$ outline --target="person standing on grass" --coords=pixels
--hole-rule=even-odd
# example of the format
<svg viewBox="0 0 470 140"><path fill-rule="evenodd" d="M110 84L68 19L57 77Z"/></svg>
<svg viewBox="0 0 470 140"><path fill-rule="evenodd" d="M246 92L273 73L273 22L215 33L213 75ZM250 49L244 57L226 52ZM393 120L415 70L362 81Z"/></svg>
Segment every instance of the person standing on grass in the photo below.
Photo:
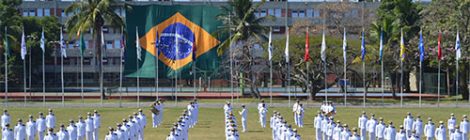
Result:
<svg viewBox="0 0 470 140"><path fill-rule="evenodd" d="M340 121L338 120L336 124L336 126L333 130L333 140L340 140L341 136L341 131L342 133L343 128Z"/></svg>
<svg viewBox="0 0 470 140"><path fill-rule="evenodd" d="M423 123L420 117L420 115L418 115L413 123L413 124L412 128L415 133L415 136L418 136L419 138L420 139L423 133Z"/></svg>
<svg viewBox="0 0 470 140"><path fill-rule="evenodd" d="M358 122L358 126L360 130L360 132L361 140L366 140L366 136L367 124L366 126L368 119L368 118L365 111L363 111L361 116L359 117Z"/></svg>
<svg viewBox="0 0 470 140"><path fill-rule="evenodd" d="M6 124L10 124L11 123L11 119L10 116L8 112L8 110L4 109L3 113L1 117L1 124L2 128L5 128L6 126Z"/></svg>
<svg viewBox="0 0 470 140"><path fill-rule="evenodd" d="M242 127L242 132L246 132L247 122L247 115L248 111L245 106L246 105L242 105L242 109L239 113L241 117Z"/></svg>
<svg viewBox="0 0 470 140"><path fill-rule="evenodd" d="M376 125L375 130L376 135L375 133L375 135L377 138L377 140L384 140L385 136L384 134L386 126L386 124L384 122L382 117L379 118L379 123Z"/></svg>
<svg viewBox="0 0 470 140"><path fill-rule="evenodd" d="M46 126L48 129L51 128L55 128L56 118L55 119L55 114L54 114L52 109L49 109L48 114L46 117Z"/></svg>
<svg viewBox="0 0 470 140"><path fill-rule="evenodd" d="M58 138L58 140L70 140L69 135L69 134L66 129L64 125L62 124L60 127L60 129L56 134Z"/></svg>
<svg viewBox="0 0 470 140"><path fill-rule="evenodd" d="M14 134L13 130L9 128L11 126L8 124L1 124L4 125L4 128L2 128L2 140L14 140Z"/></svg>
<svg viewBox="0 0 470 140"><path fill-rule="evenodd" d="M434 139L434 135L435 129L434 123L433 123L431 118L428 118L428 123L425 125L424 130L424 134L426 138L426 140L432 140Z"/></svg>
<svg viewBox="0 0 470 140"><path fill-rule="evenodd" d="M79 116L79 119L76 124L77 128L77 140L83 140L85 139L86 131L86 125L84 121L83 122L83 117Z"/></svg>
<svg viewBox="0 0 470 140"><path fill-rule="evenodd" d="M57 140L58 139L57 135L52 131L55 129L52 128L50 128L49 127L48 132L45 137L44 140Z"/></svg>
<svg viewBox="0 0 470 140"><path fill-rule="evenodd" d="M444 125L444 123L445 122L441 121L439 122L439 126L436 130L434 135L435 135L436 140L446 140L447 136L446 135L446 129Z"/></svg>
<svg viewBox="0 0 470 140"><path fill-rule="evenodd" d="M100 116L101 117L97 110L94 110L94 113L92 118L93 120L94 131L93 132L93 140L100 140L98 139L99 137L99 129L101 125L101 120Z"/></svg>
<svg viewBox="0 0 470 140"><path fill-rule="evenodd" d="M377 125L377 122L375 118L375 114L371 114L371 118L367 121L366 126L367 131L369 136L369 140L375 140L376 136L375 134L375 130Z"/></svg>
<svg viewBox="0 0 470 140"><path fill-rule="evenodd" d="M36 133L37 128L36 127L36 122L34 120L32 115L29 115L29 119L27 123L26 124L26 133L28 140L34 140Z"/></svg>
<svg viewBox="0 0 470 140"><path fill-rule="evenodd" d="M460 130L462 133L462 138L464 139L468 139L468 134L470 131L470 124L467 118L467 115L463 115L463 118L461 122L460 123Z"/></svg>
<svg viewBox="0 0 470 140"><path fill-rule="evenodd" d="M266 117L268 110L265 104L263 104L263 105L259 112L260 116L260 119L261 127L264 128L266 127Z"/></svg>
<svg viewBox="0 0 470 140"><path fill-rule="evenodd" d="M141 134L143 139L145 137L143 137L144 135L144 131L143 131L146 127L147 122L146 117L146 115L144 114L142 109L140 109L138 110L138 114L137 116L140 120L141 123L140 124L142 129ZM120 130L118 129L114 130L116 131Z"/></svg>
<svg viewBox="0 0 470 140"><path fill-rule="evenodd" d="M400 129L398 132L396 136L396 140L407 140L408 137L405 128L404 130L404 125L403 127L401 124Z"/></svg>
<svg viewBox="0 0 470 140"><path fill-rule="evenodd" d="M463 137L462 133L459 129L459 126L456 126L456 127L453 134L451 135L450 136L450 140L464 140Z"/></svg>
<svg viewBox="0 0 470 140"><path fill-rule="evenodd" d="M350 135L349 140L361 140L361 138L358 133L357 130L358 132L357 128L353 128L353 134L351 134L351 137Z"/></svg>
<svg viewBox="0 0 470 140"><path fill-rule="evenodd" d="M16 140L25 140L26 138L26 128L24 124L23 123L22 119L18 119L18 123L14 128L14 136Z"/></svg>
<svg viewBox="0 0 470 140"><path fill-rule="evenodd" d="M297 99L295 103L293 104L292 111L293 116L294 120L294 122L297 126L298 124L298 113L297 113L300 107L300 101Z"/></svg>
<svg viewBox="0 0 470 140"><path fill-rule="evenodd" d="M315 130L316 140L322 140L322 130L321 132L323 117L320 110L319 112L318 110L317 114L314 119L314 126Z"/></svg>
<svg viewBox="0 0 470 140"><path fill-rule="evenodd" d="M110 127L109 130L108 134L105 136L105 140L118 140L117 137L118 136L114 133L114 129Z"/></svg>
<svg viewBox="0 0 470 140"><path fill-rule="evenodd" d="M340 140L349 140L349 138L351 134L351 133L349 129L347 124L343 124L343 132L342 130Z"/></svg>
<svg viewBox="0 0 470 140"><path fill-rule="evenodd" d="M297 111L296 110L297 123L296 123L298 127L303 128L303 124L304 112L303 104L299 104Z"/></svg>
<svg viewBox="0 0 470 140"><path fill-rule="evenodd" d="M454 115L454 113L449 114L452 116L448 119L447 124L448 132L449 136L453 133L456 125L456 119Z"/></svg>
<svg viewBox="0 0 470 140"><path fill-rule="evenodd" d="M38 139L40 140L44 139L44 135L46 130L46 121L44 117L42 112L39 112L39 115L37 119L36 118L37 130Z"/></svg>
<svg viewBox="0 0 470 140"><path fill-rule="evenodd" d="M67 131L69 135L70 140L77 140L77 127L74 122L75 121L71 120L69 122L69 126L67 127Z"/></svg>
<svg viewBox="0 0 470 140"><path fill-rule="evenodd" d="M388 126L385 130L384 134L385 138L385 140L395 140L396 138L396 131L394 125L393 127L393 122L390 121Z"/></svg>
<svg viewBox="0 0 470 140"><path fill-rule="evenodd" d="M414 119L413 121L413 117L411 113L409 112L408 112L406 117L404 119L403 124L406 135L406 137L412 136L411 135L412 130Z"/></svg>
<svg viewBox="0 0 470 140"><path fill-rule="evenodd" d="M160 110L157 109L159 109L159 105L158 101L157 101L153 103L152 108L153 112L152 110L152 126L153 128L157 128L158 126L158 122Z"/></svg>
<svg viewBox="0 0 470 140"><path fill-rule="evenodd" d="M86 140L92 140L94 139L93 134L95 130L94 123L94 121L90 112L88 112L87 115L87 119L85 120L85 124L86 128L85 126L86 136Z"/></svg>

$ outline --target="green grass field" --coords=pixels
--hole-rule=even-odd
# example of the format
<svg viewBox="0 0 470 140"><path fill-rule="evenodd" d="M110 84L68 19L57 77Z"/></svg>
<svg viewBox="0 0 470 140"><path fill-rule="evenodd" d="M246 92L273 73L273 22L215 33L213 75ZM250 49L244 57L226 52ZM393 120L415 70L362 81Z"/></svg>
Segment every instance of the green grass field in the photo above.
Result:
<svg viewBox="0 0 470 140"><path fill-rule="evenodd" d="M399 108L370 108L365 110L368 114L373 113L378 117L382 117L387 121L393 121L396 126L401 125L406 112L412 112L414 116L420 114L423 120L430 116L436 122L440 120L446 121L451 113L455 113L459 121L464 114L470 114L470 110L466 108L407 108L403 109ZM199 140L224 139L224 131L223 110L220 108L201 108L198 125L194 128L190 129L189 136L191 140ZM102 127L100 131L100 139L103 139L108 127L113 126L138 109L134 108L100 108L99 110L102 116ZM169 132L170 125L174 122L184 108L165 108L164 113L164 120L163 127L155 128L147 127L145 130L145 138L155 140L163 140ZM248 132L239 134L241 139L260 140L264 140L271 139L271 130L268 128L262 129L258 122L258 116L255 108L249 108L248 125ZM94 108L55 108L55 113L57 117L58 124L62 123L66 124L69 119L77 120L79 115L83 115L94 110ZM357 118L364 109L358 108L338 108L338 115L334 118L353 127L357 127ZM313 116L316 112L318 108L306 108L305 127L298 130L303 139L314 139L315 134L312 124ZM33 114L36 118L38 112L47 112L46 108L8 108L14 122L19 118L26 119L29 114ZM269 116L275 110L280 112L288 121L288 123L293 125L293 118L289 108L269 108ZM151 126L151 117L150 112L146 110L148 122L148 126ZM238 112L239 108L233 110ZM237 119L240 119L237 112ZM241 123L239 127L241 130Z"/></svg>

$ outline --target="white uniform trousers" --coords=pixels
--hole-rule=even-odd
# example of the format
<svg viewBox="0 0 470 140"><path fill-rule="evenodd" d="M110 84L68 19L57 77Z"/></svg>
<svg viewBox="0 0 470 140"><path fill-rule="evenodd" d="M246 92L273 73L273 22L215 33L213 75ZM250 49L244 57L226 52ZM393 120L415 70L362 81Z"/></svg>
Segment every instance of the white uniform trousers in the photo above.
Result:
<svg viewBox="0 0 470 140"><path fill-rule="evenodd" d="M44 131L38 131L38 136L39 140L43 140L44 138Z"/></svg>
<svg viewBox="0 0 470 140"><path fill-rule="evenodd" d="M245 132L246 130L246 126L247 120L242 118L241 120L242 122L242 128L243 130L241 131Z"/></svg>
<svg viewBox="0 0 470 140"><path fill-rule="evenodd" d="M369 140L375 140L376 136L375 137L375 132L369 132Z"/></svg>
<svg viewBox="0 0 470 140"><path fill-rule="evenodd" d="M435 138L431 137L427 137L426 140L433 140Z"/></svg>
<svg viewBox="0 0 470 140"><path fill-rule="evenodd" d="M96 128L93 133L93 140L99 140L98 137L99 132L99 128Z"/></svg>
<svg viewBox="0 0 470 140"><path fill-rule="evenodd" d="M464 139L468 139L468 133L462 133L463 140Z"/></svg>
<svg viewBox="0 0 470 140"><path fill-rule="evenodd" d="M84 136L78 136L77 134L77 140L84 140L85 139Z"/></svg>
<svg viewBox="0 0 470 140"><path fill-rule="evenodd" d="M361 128L360 130L361 136L360 134L361 140L366 140L366 129L365 128Z"/></svg>
<svg viewBox="0 0 470 140"><path fill-rule="evenodd" d="M158 115L152 113L152 127L154 127L154 128L158 126Z"/></svg>
<svg viewBox="0 0 470 140"><path fill-rule="evenodd" d="M28 135L27 138L28 136L28 140L34 140L35 136L34 138L34 135Z"/></svg>
<svg viewBox="0 0 470 140"><path fill-rule="evenodd" d="M322 133L320 128L315 128L316 136L316 140L322 140Z"/></svg>
<svg viewBox="0 0 470 140"><path fill-rule="evenodd" d="M93 132L95 131L89 131L91 132L86 132L86 140L93 140Z"/></svg>

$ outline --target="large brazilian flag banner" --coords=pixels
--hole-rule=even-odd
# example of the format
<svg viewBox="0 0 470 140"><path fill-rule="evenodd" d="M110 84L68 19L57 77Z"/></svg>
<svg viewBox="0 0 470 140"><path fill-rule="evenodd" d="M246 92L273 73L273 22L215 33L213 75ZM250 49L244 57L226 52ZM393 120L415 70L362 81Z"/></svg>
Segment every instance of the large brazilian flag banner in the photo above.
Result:
<svg viewBox="0 0 470 140"><path fill-rule="evenodd" d="M168 78L172 78L177 74L183 78L187 78L191 77L191 67L195 64L198 71L203 71L207 73L212 73L218 68L219 62L219 58L217 54L217 47L221 41L216 37L212 35L222 23L215 18L221 13L220 8L212 6L196 5L148 5L138 6L134 5L126 13L126 21L128 37L125 52L125 68L124 72L127 77L137 77L138 75L143 78L154 78L156 75L156 63L159 69L159 77ZM141 49L141 59L137 65L136 32L136 28L139 35L139 42Z"/></svg>

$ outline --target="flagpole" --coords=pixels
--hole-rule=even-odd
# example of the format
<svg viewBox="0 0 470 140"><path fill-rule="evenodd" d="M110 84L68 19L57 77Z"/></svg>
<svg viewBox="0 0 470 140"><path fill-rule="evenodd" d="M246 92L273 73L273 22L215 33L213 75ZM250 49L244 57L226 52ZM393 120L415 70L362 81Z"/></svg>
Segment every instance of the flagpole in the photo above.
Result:
<svg viewBox="0 0 470 140"><path fill-rule="evenodd" d="M270 106L272 106L272 94L273 80L273 68L272 59L270 59L269 63L270 61L270 81L269 90L270 102Z"/></svg>
<svg viewBox="0 0 470 140"><path fill-rule="evenodd" d="M154 81L155 79L154 83L155 81L154 85L155 83L154 91L155 89L155 97L157 102L158 98L158 79L157 75L158 71L158 61L159 57L158 53L159 51L158 44L159 46L158 38L159 40L158 35L158 25L155 30L156 34L155 32L156 37L154 42L155 44L155 56L154 60L155 70L155 76Z"/></svg>
<svg viewBox="0 0 470 140"><path fill-rule="evenodd" d="M4 46L5 48L4 58L5 62L3 63L5 63L4 67L5 75L4 73L5 77L5 94L4 92L5 100L5 106L8 106L8 54L9 49L5 49L9 47L7 34L7 27L5 26L5 31L4 35L5 33L4 39L5 37L5 42Z"/></svg>
<svg viewBox="0 0 470 140"><path fill-rule="evenodd" d="M380 61L381 61L381 88L382 92L381 90L382 94L382 105L384 105L384 96L385 92L384 87L384 69L383 60L383 56Z"/></svg>
<svg viewBox="0 0 470 140"><path fill-rule="evenodd" d="M137 73L138 73L137 76L137 107L141 106L140 105L140 72L139 63L139 59L136 59Z"/></svg>
<svg viewBox="0 0 470 140"><path fill-rule="evenodd" d="M64 106L65 105L64 102L64 74L63 70L64 72L63 65L63 57L61 54L61 84L62 98L62 105ZM64 49L66 48L62 48L60 49ZM62 45L61 47L63 47Z"/></svg>
<svg viewBox="0 0 470 140"><path fill-rule="evenodd" d="M80 80L81 84L81 91L80 95L81 95L82 104L84 104L84 87L83 72L83 56L85 53L86 52L81 52L82 54L80 56L80 72L81 82ZM84 48L79 48L82 49ZM84 51L83 49L82 51Z"/></svg>
<svg viewBox="0 0 470 140"><path fill-rule="evenodd" d="M422 69L423 69L422 65L422 61L421 60L419 64L420 66L419 81L419 106L421 109L422 105Z"/></svg>
<svg viewBox="0 0 470 140"><path fill-rule="evenodd" d="M457 97L459 93L459 61L460 60L456 59L456 99L455 97L456 102L454 103L456 103L456 107L458 107L458 97Z"/></svg>
<svg viewBox="0 0 470 140"><path fill-rule="evenodd" d="M23 78L24 82L23 80L24 84L23 82L24 88L24 106L26 106L27 95L26 94L26 89L27 85L26 80L26 61L27 60L23 59Z"/></svg>
<svg viewBox="0 0 470 140"><path fill-rule="evenodd" d="M440 74L441 76L441 62L442 61L438 60L438 97L437 100L438 98L437 104L439 108L440 106L440 90L441 78Z"/></svg>
<svg viewBox="0 0 470 140"><path fill-rule="evenodd" d="M32 52L32 47L30 47L29 50L30 50L29 63L29 69L28 71L29 75L28 76L29 80L28 78L29 88L29 95L31 99L32 93L31 88L32 90L31 79L31 64L32 66L31 62Z"/></svg>
<svg viewBox="0 0 470 140"><path fill-rule="evenodd" d="M196 79L196 60L193 60L193 64L192 68L193 74L193 99L196 99L197 92L196 91L196 81L195 83ZM193 55L197 55L194 53L193 53ZM196 56L192 56L194 57Z"/></svg>
<svg viewBox="0 0 470 140"><path fill-rule="evenodd" d="M123 49L125 49L123 45L124 45L124 41L125 37L124 39L123 27L121 27L121 34L122 36L120 52L120 61L119 59L120 66L119 70L120 74L119 77L120 75L119 82L119 107L122 107L122 86L123 70L122 60L123 58Z"/></svg>
<svg viewBox="0 0 470 140"><path fill-rule="evenodd" d="M344 83L343 82L344 90L344 106L347 106L347 53L346 55L347 51L346 32L346 28L344 28L343 43L343 60L344 62L343 67L344 77L343 81Z"/></svg>
<svg viewBox="0 0 470 140"><path fill-rule="evenodd" d="M234 90L233 87L233 58L232 41L230 37L229 47L229 51L230 63L230 87L231 85L230 91L231 99L231 103L233 103ZM231 11L229 14L229 36L232 37L231 24L232 26L231 19Z"/></svg>
<svg viewBox="0 0 470 140"><path fill-rule="evenodd" d="M400 107L403 108L403 70L404 72L403 67L403 60L400 60L401 73L400 78Z"/></svg>
<svg viewBox="0 0 470 140"><path fill-rule="evenodd" d="M363 59L362 63L363 73L363 89L364 87L363 92L363 108L367 107L366 106L366 98L367 90L365 76L366 78L365 66L365 62Z"/></svg>
<svg viewBox="0 0 470 140"><path fill-rule="evenodd" d="M43 96L43 107L47 106L46 105L45 98L45 47L42 53L42 80Z"/></svg>

